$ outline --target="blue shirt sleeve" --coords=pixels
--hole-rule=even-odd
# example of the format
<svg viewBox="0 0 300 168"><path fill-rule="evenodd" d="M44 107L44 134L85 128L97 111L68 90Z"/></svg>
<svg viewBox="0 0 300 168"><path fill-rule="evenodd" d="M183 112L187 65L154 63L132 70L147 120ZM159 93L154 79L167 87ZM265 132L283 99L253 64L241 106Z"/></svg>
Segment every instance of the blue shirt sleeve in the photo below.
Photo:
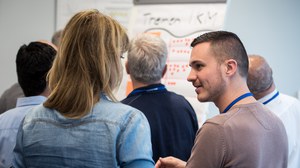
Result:
<svg viewBox="0 0 300 168"><path fill-rule="evenodd" d="M117 150L119 150L118 155L119 162L122 168L154 168L154 162L152 159L152 151L151 136L150 127L148 121L142 112L136 110L129 118L124 125L123 130L121 130L121 134L117 142Z"/></svg>
<svg viewBox="0 0 300 168"><path fill-rule="evenodd" d="M23 126L24 118L23 121L21 123L17 134L16 145L13 152L13 163L12 163L14 168L22 168L26 167L23 159L23 145L22 141L23 137Z"/></svg>

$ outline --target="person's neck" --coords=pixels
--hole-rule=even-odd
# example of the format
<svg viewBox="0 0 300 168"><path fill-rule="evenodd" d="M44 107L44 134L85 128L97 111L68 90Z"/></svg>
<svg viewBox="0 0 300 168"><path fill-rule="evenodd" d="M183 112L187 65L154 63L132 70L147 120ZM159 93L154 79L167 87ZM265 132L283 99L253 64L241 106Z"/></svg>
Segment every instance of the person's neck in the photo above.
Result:
<svg viewBox="0 0 300 168"><path fill-rule="evenodd" d="M157 84L161 83L161 80L151 83L146 83L148 84L144 83L134 80L132 80L132 82L133 90L139 88L148 86L153 84Z"/></svg>
<svg viewBox="0 0 300 168"><path fill-rule="evenodd" d="M258 100L273 92L276 88L274 82L273 82L269 88L264 91L258 93L254 93L254 96L256 100Z"/></svg>
<svg viewBox="0 0 300 168"><path fill-rule="evenodd" d="M231 103L236 99L242 95L248 93L250 93L249 89L248 89L246 81L238 81L240 82L236 82L227 86L228 88L223 92L221 96L217 98L214 102L215 104L219 109L220 113L222 113L230 103ZM253 96L249 96L242 99L235 103L233 106L241 104L246 104L256 102L256 100Z"/></svg>
<svg viewBox="0 0 300 168"><path fill-rule="evenodd" d="M42 96L47 97L50 95L50 90L47 86L44 91L38 96Z"/></svg>

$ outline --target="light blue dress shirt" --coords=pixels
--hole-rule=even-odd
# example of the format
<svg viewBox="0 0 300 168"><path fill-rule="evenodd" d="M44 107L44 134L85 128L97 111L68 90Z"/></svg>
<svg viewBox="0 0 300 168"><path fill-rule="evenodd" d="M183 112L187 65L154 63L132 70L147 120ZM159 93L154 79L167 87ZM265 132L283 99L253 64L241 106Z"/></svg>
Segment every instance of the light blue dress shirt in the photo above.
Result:
<svg viewBox="0 0 300 168"><path fill-rule="evenodd" d="M17 137L17 143L14 152L15 159L13 161L14 167L45 167L49 168L66 167L113 168L153 168L154 164L152 157L152 153L150 131L149 123L143 113L136 109L120 103L116 103L109 100L103 95L101 95L100 101L94 105L89 114L79 119L71 119L65 117L55 110L47 108L42 105L33 108L25 117L22 127L19 131Z"/></svg>
<svg viewBox="0 0 300 168"><path fill-rule="evenodd" d="M0 115L0 168L4 167L8 167L11 166L12 162L13 153L13 149L16 143L16 138L19 127L24 117L28 111L30 109L33 107L42 103L46 100L46 97L42 96L33 96L29 97L25 97L19 98L17 100L16 108L9 110L4 113Z"/></svg>

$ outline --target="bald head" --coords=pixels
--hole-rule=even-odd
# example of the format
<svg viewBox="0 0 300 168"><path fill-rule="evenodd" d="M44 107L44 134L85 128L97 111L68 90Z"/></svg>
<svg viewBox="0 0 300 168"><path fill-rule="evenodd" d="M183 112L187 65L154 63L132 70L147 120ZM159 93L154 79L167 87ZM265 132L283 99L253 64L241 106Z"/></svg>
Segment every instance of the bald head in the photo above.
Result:
<svg viewBox="0 0 300 168"><path fill-rule="evenodd" d="M250 90L254 95L257 94L258 94L267 90L271 87L273 83L272 70L271 68L263 57L258 55L249 55L249 69L248 73L247 84Z"/></svg>
<svg viewBox="0 0 300 168"><path fill-rule="evenodd" d="M40 41L36 41L42 43L49 45L55 49L57 52L57 49L56 44L55 46L52 42L45 40L38 40Z"/></svg>

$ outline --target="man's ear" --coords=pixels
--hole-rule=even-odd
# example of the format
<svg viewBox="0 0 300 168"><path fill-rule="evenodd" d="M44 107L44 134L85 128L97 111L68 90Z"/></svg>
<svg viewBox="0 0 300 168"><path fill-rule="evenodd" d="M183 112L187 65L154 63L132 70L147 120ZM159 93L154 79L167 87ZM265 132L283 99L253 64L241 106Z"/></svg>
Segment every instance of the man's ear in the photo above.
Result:
<svg viewBox="0 0 300 168"><path fill-rule="evenodd" d="M129 75L130 73L128 65L128 61L126 61L125 64L126 73Z"/></svg>
<svg viewBox="0 0 300 168"><path fill-rule="evenodd" d="M162 73L162 77L164 77L165 73L166 75L167 69L167 63L164 68Z"/></svg>
<svg viewBox="0 0 300 168"><path fill-rule="evenodd" d="M236 60L232 59L228 59L230 60L226 60L225 63L225 73L227 76L231 76L236 73L237 69L237 65L238 67Z"/></svg>

